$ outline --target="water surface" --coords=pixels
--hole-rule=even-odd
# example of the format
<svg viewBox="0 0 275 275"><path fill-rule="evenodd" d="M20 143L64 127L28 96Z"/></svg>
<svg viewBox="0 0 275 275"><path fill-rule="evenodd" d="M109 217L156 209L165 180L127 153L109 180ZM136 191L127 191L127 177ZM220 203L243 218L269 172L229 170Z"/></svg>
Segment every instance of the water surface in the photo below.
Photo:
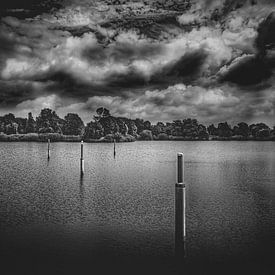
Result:
<svg viewBox="0 0 275 275"><path fill-rule="evenodd" d="M191 265L200 262L223 264L229 262L253 263L255 259L262 259L261 263L266 266L274 230L274 208L273 203L275 175L275 147L273 142L182 142L148 142L122 143L116 144L116 157L114 158L112 144L84 144L85 173L83 179L80 178L80 143L51 143L51 159L47 161L47 143L0 143L0 211L1 239L5 243L3 251L23 255L28 247L36 255L38 251L45 251L52 255L73 256L81 254L90 255L98 255L155 257L155 259L166 259L174 256L174 206L176 171L176 153L182 151L185 155L185 170L187 205L187 260Z"/></svg>

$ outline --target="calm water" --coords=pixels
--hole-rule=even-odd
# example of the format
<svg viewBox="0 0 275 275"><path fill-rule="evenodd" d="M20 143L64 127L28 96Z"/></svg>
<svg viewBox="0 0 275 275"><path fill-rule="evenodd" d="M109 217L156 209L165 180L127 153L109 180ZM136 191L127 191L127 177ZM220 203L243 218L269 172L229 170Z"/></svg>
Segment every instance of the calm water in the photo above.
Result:
<svg viewBox="0 0 275 275"><path fill-rule="evenodd" d="M32 256L44 251L52 255L66 255L73 257L81 252L86 255L154 256L159 259L173 258L174 248L174 205L176 170L176 152L185 153L185 175L187 186L187 245L188 263L205 262L223 263L229 261L249 262L261 258L266 260L274 235L275 145L271 142L166 142L140 142L116 144L116 156L114 160L112 144L84 144L85 174L81 181L79 171L80 145L76 143L55 143L51 145L51 160L47 161L47 143L0 143L0 209L1 239L4 243L3 250L11 255L24 255L27 247L33 252Z"/></svg>

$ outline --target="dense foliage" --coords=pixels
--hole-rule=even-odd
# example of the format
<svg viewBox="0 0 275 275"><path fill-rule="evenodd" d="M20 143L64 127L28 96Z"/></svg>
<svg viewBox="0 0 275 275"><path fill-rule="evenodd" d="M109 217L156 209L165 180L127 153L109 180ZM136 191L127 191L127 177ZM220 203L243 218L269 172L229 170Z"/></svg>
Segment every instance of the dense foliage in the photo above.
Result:
<svg viewBox="0 0 275 275"><path fill-rule="evenodd" d="M272 129L267 125L263 123L248 125L244 121L232 127L226 122L219 123L217 127L212 124L207 127L201 124L195 119L189 118L166 123L160 122L153 124L149 121L138 118L134 120L123 117L113 117L108 109L101 107L96 110L96 114L91 122L85 126L82 120L77 114L71 113L67 114L63 119L58 116L55 111L47 108L42 110L36 119L33 118L32 113L28 113L28 118L19 118L10 113L0 117L0 136L7 140L15 139L15 137L9 138L5 136L17 135L19 139L24 139L24 134L30 140L36 140L39 134L39 140L45 139L47 135L53 135L55 140L70 140L77 141L81 139L88 141L112 141L115 139L118 141L133 141L137 139L144 140L240 140L275 140L275 127Z"/></svg>

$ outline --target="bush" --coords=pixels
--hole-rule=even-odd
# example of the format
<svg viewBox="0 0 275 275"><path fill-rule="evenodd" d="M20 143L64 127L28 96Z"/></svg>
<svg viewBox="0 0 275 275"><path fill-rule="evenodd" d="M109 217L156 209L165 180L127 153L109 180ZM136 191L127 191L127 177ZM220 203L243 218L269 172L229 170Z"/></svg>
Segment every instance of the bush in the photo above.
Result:
<svg viewBox="0 0 275 275"><path fill-rule="evenodd" d="M113 134L109 134L105 136L104 136L102 140L104 142L113 142L114 138Z"/></svg>
<svg viewBox="0 0 275 275"><path fill-rule="evenodd" d="M119 140L119 142L134 142L136 140L135 137L134 137L131 135L127 135L125 136L121 136Z"/></svg>
<svg viewBox="0 0 275 275"><path fill-rule="evenodd" d="M51 142L62 141L63 139L63 135L56 133L46 133L42 134L39 134L39 141L41 141L46 142L49 138Z"/></svg>
<svg viewBox="0 0 275 275"><path fill-rule="evenodd" d="M82 140L82 136L70 135L63 135L62 137L62 141L69 142L81 142Z"/></svg>
<svg viewBox="0 0 275 275"><path fill-rule="evenodd" d="M140 140L153 140L153 136L151 131L149 130L143 130L140 134Z"/></svg>
<svg viewBox="0 0 275 275"><path fill-rule="evenodd" d="M0 135L0 141L7 141L7 135L6 135L1 132Z"/></svg>
<svg viewBox="0 0 275 275"><path fill-rule="evenodd" d="M163 133L162 133L158 135L158 139L161 140L169 140L169 136L167 134Z"/></svg>

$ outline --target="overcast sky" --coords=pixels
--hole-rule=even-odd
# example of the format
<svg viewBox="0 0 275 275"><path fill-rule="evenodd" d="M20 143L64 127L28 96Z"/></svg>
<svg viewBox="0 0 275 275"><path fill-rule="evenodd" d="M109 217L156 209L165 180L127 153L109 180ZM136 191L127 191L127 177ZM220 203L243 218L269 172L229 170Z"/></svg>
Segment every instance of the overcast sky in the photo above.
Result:
<svg viewBox="0 0 275 275"><path fill-rule="evenodd" d="M146 6L140 2L131 7L135 14L128 10L129 5L117 6L107 5L106 1L73 0L39 1L31 1L18 4L14 1L10 0L5 4L1 4L0 41L0 115L9 112L25 118L30 110L36 116L43 107L53 108L61 117L70 112L78 113L85 122L91 121L96 109L101 106L107 107L113 115L147 119L153 122L193 117L206 124L227 121L234 123L245 121L249 123L262 121L275 126L275 12L275 0L219 0L215 1L191 0L191 4L179 13L173 13L173 8L164 7L157 10L167 15L158 20L145 22L135 18L138 10L145 18L156 11L156 5Z"/></svg>

